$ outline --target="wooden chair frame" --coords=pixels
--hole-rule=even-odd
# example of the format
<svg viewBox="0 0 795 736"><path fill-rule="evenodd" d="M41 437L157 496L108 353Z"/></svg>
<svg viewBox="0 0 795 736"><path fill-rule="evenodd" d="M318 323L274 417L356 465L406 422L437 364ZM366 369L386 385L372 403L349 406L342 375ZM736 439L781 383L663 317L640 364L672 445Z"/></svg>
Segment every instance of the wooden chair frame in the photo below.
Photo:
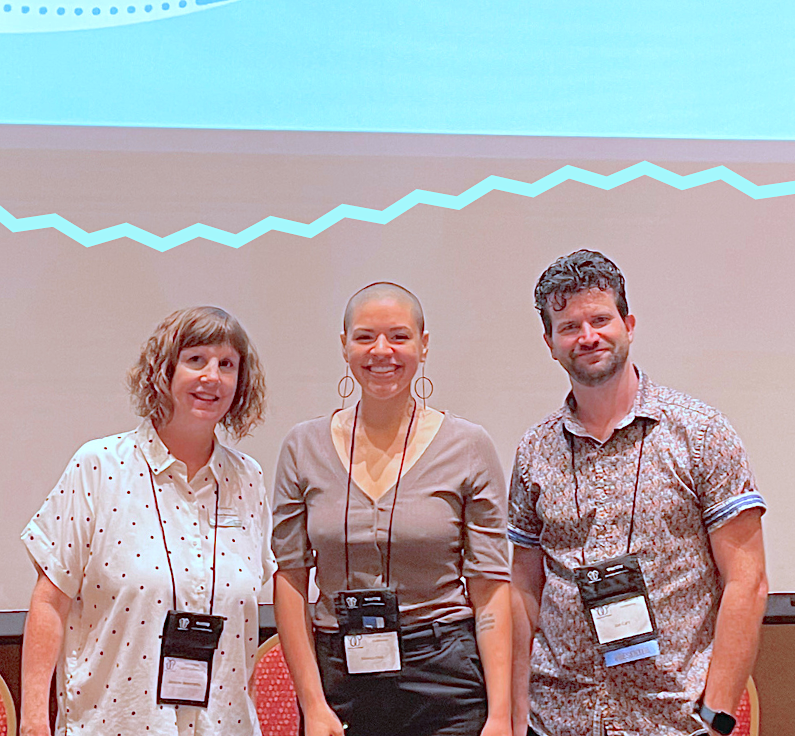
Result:
<svg viewBox="0 0 795 736"><path fill-rule="evenodd" d="M5 707L7 730L7 736L16 736L17 730L17 722L15 705L9 689L4 679L0 675L0 699Z"/></svg>

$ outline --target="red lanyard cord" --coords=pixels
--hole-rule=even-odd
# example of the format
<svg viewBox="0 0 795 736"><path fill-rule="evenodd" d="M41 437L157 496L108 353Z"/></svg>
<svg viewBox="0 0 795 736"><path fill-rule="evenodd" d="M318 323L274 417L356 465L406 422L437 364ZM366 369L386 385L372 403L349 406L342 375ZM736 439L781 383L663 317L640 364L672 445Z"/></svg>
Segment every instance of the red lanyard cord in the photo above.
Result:
<svg viewBox="0 0 795 736"><path fill-rule="evenodd" d="M171 560L171 553L168 548L164 526L160 510L155 487L153 473L147 461L145 459L149 473L154 502L159 522L171 579L173 599L173 610L178 610L175 577ZM209 613L211 616L213 612L216 581L216 562L217 540L219 497L219 485L217 480L215 480L215 515L213 549L212 576L212 584Z"/></svg>

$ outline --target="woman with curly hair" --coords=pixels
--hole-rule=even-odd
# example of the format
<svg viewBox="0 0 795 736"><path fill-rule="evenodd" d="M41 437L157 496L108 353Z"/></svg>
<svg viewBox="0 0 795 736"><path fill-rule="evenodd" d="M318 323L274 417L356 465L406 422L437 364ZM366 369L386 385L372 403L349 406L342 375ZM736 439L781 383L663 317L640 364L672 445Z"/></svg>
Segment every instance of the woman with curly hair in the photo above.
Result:
<svg viewBox="0 0 795 736"><path fill-rule="evenodd" d="M141 422L136 430L89 442L80 449L21 537L39 573L26 623L23 654L21 735L50 734L48 703L53 669L57 667L57 733L199 735L249 736L259 733L256 708L247 691L258 642L258 592L275 568L270 552L270 514L261 469L253 459L220 443L214 432L219 424L238 440L262 419L265 400L264 376L256 351L236 319L215 306L179 310L165 319L146 343L127 380Z"/></svg>

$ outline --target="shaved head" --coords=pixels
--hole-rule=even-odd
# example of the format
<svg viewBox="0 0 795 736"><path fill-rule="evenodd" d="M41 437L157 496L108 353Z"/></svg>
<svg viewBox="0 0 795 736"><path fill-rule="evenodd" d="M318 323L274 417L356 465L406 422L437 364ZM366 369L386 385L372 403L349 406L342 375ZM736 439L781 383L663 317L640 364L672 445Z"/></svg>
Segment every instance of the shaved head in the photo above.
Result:
<svg viewBox="0 0 795 736"><path fill-rule="evenodd" d="M371 301L385 299L391 299L408 305L419 329L420 336L425 331L424 314L420 303L416 296L402 286L389 282L376 282L357 291L349 300L344 313L343 333L347 335L356 309L360 306Z"/></svg>

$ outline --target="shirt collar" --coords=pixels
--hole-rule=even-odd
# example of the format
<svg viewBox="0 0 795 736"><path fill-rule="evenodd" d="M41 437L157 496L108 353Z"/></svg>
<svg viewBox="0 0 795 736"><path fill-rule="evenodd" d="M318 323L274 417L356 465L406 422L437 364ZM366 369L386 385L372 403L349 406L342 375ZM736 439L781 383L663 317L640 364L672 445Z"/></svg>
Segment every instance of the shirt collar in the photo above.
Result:
<svg viewBox="0 0 795 736"><path fill-rule="evenodd" d="M141 449L147 463L155 475L162 473L169 469L177 459L171 453L165 445L155 429L150 418L145 418L136 430L137 444ZM226 457L223 446L215 436L213 451L207 464L216 481L220 481L225 472Z"/></svg>
<svg viewBox="0 0 795 736"><path fill-rule="evenodd" d="M661 410L657 394L657 386L648 376L635 366L639 378L639 382L633 405L628 413L615 427L614 431L629 426L637 417L648 418L658 422L661 415ZM572 391L567 395L563 409L563 423L566 430L572 434L582 437L589 437L595 440L576 417L576 400Z"/></svg>

